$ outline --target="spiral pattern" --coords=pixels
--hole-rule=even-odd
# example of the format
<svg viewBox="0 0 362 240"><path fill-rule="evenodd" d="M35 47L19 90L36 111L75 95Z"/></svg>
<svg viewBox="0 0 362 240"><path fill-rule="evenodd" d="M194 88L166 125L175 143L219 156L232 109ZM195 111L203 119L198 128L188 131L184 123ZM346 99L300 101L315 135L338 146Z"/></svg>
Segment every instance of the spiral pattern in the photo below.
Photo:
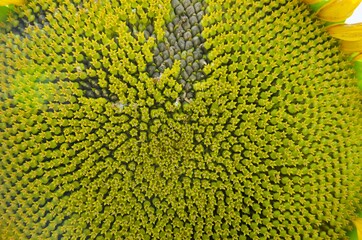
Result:
<svg viewBox="0 0 362 240"><path fill-rule="evenodd" d="M330 38L319 21L310 17L308 7L296 0L230 1L163 0L61 1L39 0L17 9L0 28L0 234L5 239L331 239L341 239L350 225L349 221L361 200L361 100L351 66L339 53L337 41Z"/></svg>

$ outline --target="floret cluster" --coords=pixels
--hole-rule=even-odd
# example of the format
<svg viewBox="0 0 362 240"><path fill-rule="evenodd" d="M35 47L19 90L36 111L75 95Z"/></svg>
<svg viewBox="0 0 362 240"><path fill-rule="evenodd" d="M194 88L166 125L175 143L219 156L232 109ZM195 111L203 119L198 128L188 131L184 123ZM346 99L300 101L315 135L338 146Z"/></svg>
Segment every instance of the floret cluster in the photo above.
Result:
<svg viewBox="0 0 362 240"><path fill-rule="evenodd" d="M201 24L201 20L204 14L205 6L205 1L193 1L187 0L183 1L173 0L171 3L174 10L172 16L174 16L172 22L167 23L167 26L165 30L165 39L159 43L157 47L153 50L154 56L154 61L148 66L147 70L152 77L157 80L159 79L165 69L173 65L175 61L180 61L181 69L179 76L177 79L183 86L183 91L178 101L179 102L190 102L194 97L193 84L198 81L204 78L205 76L202 70L207 63L206 50L203 45L204 40L201 34L203 28ZM153 30L151 24L145 34L146 36L150 36Z"/></svg>
<svg viewBox="0 0 362 240"><path fill-rule="evenodd" d="M70 0L59 1L39 0L17 9L0 28L0 234L8 239L302 239L341 239L350 225L349 221L361 200L361 154L362 149L361 96L355 86L354 72L348 61L339 53L338 43L324 32L322 23L309 17L308 7L297 0L263 0L259 1L133 0L92 1Z"/></svg>

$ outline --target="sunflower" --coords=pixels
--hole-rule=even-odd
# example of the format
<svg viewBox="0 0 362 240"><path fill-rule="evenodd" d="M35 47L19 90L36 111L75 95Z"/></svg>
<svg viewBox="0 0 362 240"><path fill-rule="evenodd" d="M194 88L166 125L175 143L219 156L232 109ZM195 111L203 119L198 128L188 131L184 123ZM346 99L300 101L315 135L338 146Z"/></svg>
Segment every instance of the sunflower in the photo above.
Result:
<svg viewBox="0 0 362 240"><path fill-rule="evenodd" d="M359 1L327 1L265 0L258 1L212 0L66 0L62 1L31 0L13 10L0 27L0 238L7 239L339 239L348 238L346 232L361 224L357 214L361 209L362 137L360 90L356 87L360 73L359 25L351 26L342 24ZM343 11L336 11L336 5L350 3Z"/></svg>

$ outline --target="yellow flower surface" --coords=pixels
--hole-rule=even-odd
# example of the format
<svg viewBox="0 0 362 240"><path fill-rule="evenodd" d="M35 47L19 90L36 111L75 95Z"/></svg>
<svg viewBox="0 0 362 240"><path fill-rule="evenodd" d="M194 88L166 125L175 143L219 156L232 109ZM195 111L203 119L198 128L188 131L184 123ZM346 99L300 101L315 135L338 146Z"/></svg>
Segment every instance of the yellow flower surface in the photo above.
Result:
<svg viewBox="0 0 362 240"><path fill-rule="evenodd" d="M362 0L332 0L331 2L324 7L318 12L318 16L325 21L334 22L344 21L345 20L353 14L353 12L358 5L362 2Z"/></svg>
<svg viewBox="0 0 362 240"><path fill-rule="evenodd" d="M361 240L362 238L362 219L360 218L355 219L353 222L355 224L357 231L358 240Z"/></svg>
<svg viewBox="0 0 362 240"><path fill-rule="evenodd" d="M0 236L6 239L295 239L343 239L354 224L350 222L361 201L362 146L361 97L350 61L340 51L339 42L328 34L322 21L312 16L308 5L298 0L224 1L204 0L124 0L96 1L66 0L62 1L34 0L14 10L0 28Z"/></svg>
<svg viewBox="0 0 362 240"><path fill-rule="evenodd" d="M0 0L0 6L5 6L13 4L16 5L23 5L27 2L24 0Z"/></svg>
<svg viewBox="0 0 362 240"><path fill-rule="evenodd" d="M332 36L339 39L347 41L355 41L362 40L362 23L357 23L355 24L345 24L335 25L328 28L327 29L327 30L331 35Z"/></svg>

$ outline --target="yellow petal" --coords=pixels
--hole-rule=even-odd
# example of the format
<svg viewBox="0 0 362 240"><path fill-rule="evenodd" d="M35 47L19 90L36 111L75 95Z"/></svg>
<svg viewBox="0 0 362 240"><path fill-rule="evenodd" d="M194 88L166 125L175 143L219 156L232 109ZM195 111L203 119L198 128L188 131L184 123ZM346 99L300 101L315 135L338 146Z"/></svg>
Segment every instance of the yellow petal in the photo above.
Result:
<svg viewBox="0 0 362 240"><path fill-rule="evenodd" d="M362 218L358 218L354 220L353 221L354 225L355 224L357 231L358 240L362 240Z"/></svg>
<svg viewBox="0 0 362 240"><path fill-rule="evenodd" d="M362 2L362 0L337 0L332 3L327 5L320 10L318 14L318 17L325 21L334 22L344 21L345 20L353 14L353 12L358 5Z"/></svg>
<svg viewBox="0 0 362 240"><path fill-rule="evenodd" d="M341 46L341 50L346 53L349 53L362 52L362 40L358 40L360 41L342 41Z"/></svg>
<svg viewBox="0 0 362 240"><path fill-rule="evenodd" d="M310 4L315 4L320 2L323 0L301 0L305 3Z"/></svg>
<svg viewBox="0 0 362 240"><path fill-rule="evenodd" d="M327 28L327 30L331 36L332 36L339 39L349 41L355 41L362 40L362 23L359 23L355 24L347 24L335 25Z"/></svg>
<svg viewBox="0 0 362 240"><path fill-rule="evenodd" d="M357 54L357 56L353 58L353 61L362 61L362 51L361 54L360 52L358 56Z"/></svg>
<svg viewBox="0 0 362 240"><path fill-rule="evenodd" d="M20 6L20 5L24 5L26 1L27 0L0 0L0 6L4 6L12 4Z"/></svg>

